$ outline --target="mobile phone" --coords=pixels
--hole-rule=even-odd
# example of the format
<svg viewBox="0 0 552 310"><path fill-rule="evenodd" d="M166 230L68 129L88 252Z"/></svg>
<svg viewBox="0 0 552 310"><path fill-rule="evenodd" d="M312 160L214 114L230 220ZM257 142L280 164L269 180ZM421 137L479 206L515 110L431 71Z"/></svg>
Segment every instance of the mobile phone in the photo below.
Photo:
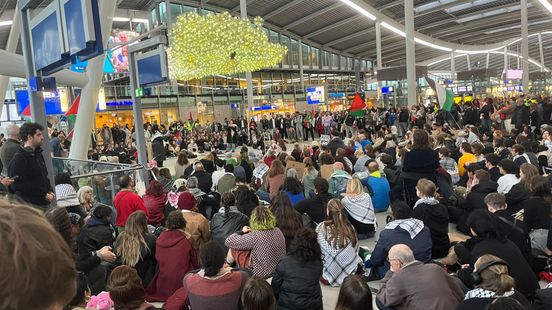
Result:
<svg viewBox="0 0 552 310"><path fill-rule="evenodd" d="M9 178L13 179L11 180L14 180L18 178L20 176L14 176Z"/></svg>

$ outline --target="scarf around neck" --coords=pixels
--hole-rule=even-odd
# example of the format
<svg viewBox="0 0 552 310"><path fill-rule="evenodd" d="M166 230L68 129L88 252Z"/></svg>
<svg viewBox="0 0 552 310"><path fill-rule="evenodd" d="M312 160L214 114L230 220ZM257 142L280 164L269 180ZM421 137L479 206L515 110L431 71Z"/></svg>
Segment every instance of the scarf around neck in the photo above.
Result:
<svg viewBox="0 0 552 310"><path fill-rule="evenodd" d="M433 197L425 197L418 199L415 204L413 208L415 208L420 204L438 205L440 202L436 199Z"/></svg>

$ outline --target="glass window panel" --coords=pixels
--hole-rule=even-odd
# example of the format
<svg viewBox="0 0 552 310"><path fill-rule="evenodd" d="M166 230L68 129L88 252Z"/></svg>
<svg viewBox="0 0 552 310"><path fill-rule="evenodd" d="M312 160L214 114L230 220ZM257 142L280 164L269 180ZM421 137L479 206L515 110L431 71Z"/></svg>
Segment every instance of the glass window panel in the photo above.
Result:
<svg viewBox="0 0 552 310"><path fill-rule="evenodd" d="M310 51L310 46L306 45L307 44L302 44L302 51L303 63L303 67L309 67L311 66Z"/></svg>
<svg viewBox="0 0 552 310"><path fill-rule="evenodd" d="M287 47L288 49L288 53L283 57L282 64L285 65L289 65L289 60L290 52L289 54L290 48L290 38L284 35L281 35L281 44Z"/></svg>
<svg viewBox="0 0 552 310"><path fill-rule="evenodd" d="M160 18L161 23L166 23L167 21L166 3L165 2L161 2L160 4L159 2Z"/></svg>
<svg viewBox="0 0 552 310"><path fill-rule="evenodd" d="M182 12L182 7L180 4L172 3L170 5L170 14L171 20L174 24L177 20L177 18Z"/></svg>
<svg viewBox="0 0 552 310"><path fill-rule="evenodd" d="M344 56L340 56L340 69L343 70L346 68L346 57Z"/></svg>
<svg viewBox="0 0 552 310"><path fill-rule="evenodd" d="M152 11L151 9L151 17L152 23L154 26L158 24L157 15L157 10L155 7Z"/></svg>
<svg viewBox="0 0 552 310"><path fill-rule="evenodd" d="M182 12L184 13L188 13L195 12L198 10L194 7L188 6L182 6Z"/></svg>
<svg viewBox="0 0 552 310"><path fill-rule="evenodd" d="M339 55L335 54L332 54L332 63L331 67L336 69L339 68Z"/></svg>
<svg viewBox="0 0 552 310"><path fill-rule="evenodd" d="M269 40L274 43L279 43L279 33L275 32L276 31L269 30Z"/></svg>
<svg viewBox="0 0 552 310"><path fill-rule="evenodd" d="M347 67L348 69L352 69L353 67L353 59L349 57L347 57Z"/></svg>
<svg viewBox="0 0 552 310"><path fill-rule="evenodd" d="M312 65L314 68L318 68L319 66L318 56L319 54L319 49L317 48L312 47L311 49L310 58L311 56Z"/></svg>
<svg viewBox="0 0 552 310"><path fill-rule="evenodd" d="M297 40L291 39L291 48L289 52L288 52L290 55L290 63L295 67L297 67L299 64L299 43Z"/></svg>
<svg viewBox="0 0 552 310"><path fill-rule="evenodd" d="M325 67L330 67L331 63L331 54L329 52L325 51L323 51L322 54L322 66Z"/></svg>

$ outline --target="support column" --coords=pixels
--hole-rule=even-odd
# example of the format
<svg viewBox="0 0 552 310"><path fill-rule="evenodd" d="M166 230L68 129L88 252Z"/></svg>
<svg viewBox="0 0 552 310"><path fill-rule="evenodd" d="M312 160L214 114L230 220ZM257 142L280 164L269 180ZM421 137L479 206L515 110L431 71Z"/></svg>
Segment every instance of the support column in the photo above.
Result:
<svg viewBox="0 0 552 310"><path fill-rule="evenodd" d="M407 90L407 102L408 106L417 104L417 91L415 49L414 34L415 36L414 21L414 6L413 4L414 0L405 0L405 22L406 56Z"/></svg>
<svg viewBox="0 0 552 310"><path fill-rule="evenodd" d="M508 69L509 65L507 47L507 45L505 45L503 53L504 58L503 63L504 61L504 69L503 71L504 79L506 79L506 73Z"/></svg>
<svg viewBox="0 0 552 310"><path fill-rule="evenodd" d="M96 57L88 61L87 72L88 82L81 92L81 97L79 107L77 114L77 120L75 124L72 142L70 149L69 158L74 159L87 159L87 154L90 143L93 126L95 119L96 108L98 101L99 90L102 84L103 72L103 66L105 59L105 51L104 54ZM101 1L100 7L101 25L104 47L107 46L109 36L111 32L113 20L116 8L117 1Z"/></svg>
<svg viewBox="0 0 552 310"><path fill-rule="evenodd" d="M377 74L383 68L382 59L381 37L381 23L380 21L376 21L375 27L376 33L376 62L377 62L376 66ZM382 81L379 80L376 75L378 88L377 91L377 98L379 101L382 96L381 91L382 84Z"/></svg>
<svg viewBox="0 0 552 310"><path fill-rule="evenodd" d="M540 71L543 72L544 72L545 63L544 62L543 46L542 43L542 36L540 32L538 35L539 51L540 57L540 61L541 66Z"/></svg>
<svg viewBox="0 0 552 310"><path fill-rule="evenodd" d="M455 60L455 54L454 50L452 51L451 52L451 77L453 81L456 81L456 77Z"/></svg>
<svg viewBox="0 0 552 310"><path fill-rule="evenodd" d="M13 20L7 42L5 50L10 53L15 53L18 43L20 35L20 20L19 7L16 3L16 6L14 12ZM9 83L9 76L0 76L0 116L1 116L4 104L5 98Z"/></svg>
<svg viewBox="0 0 552 310"><path fill-rule="evenodd" d="M299 47L299 65L300 83L301 91L304 92L305 92L304 74L303 63L303 54L302 47L303 45L301 40L298 41Z"/></svg>
<svg viewBox="0 0 552 310"><path fill-rule="evenodd" d="M523 69L522 75L523 93L528 95L529 89L529 65L528 58L529 60L528 43L528 19L527 4L527 0L520 0L521 12L521 35L522 39L521 43L522 57L523 57L522 62L522 71Z"/></svg>
<svg viewBox="0 0 552 310"><path fill-rule="evenodd" d="M247 91L246 95L247 99L247 105L246 109L243 109L244 117L245 117L247 112L249 108L254 106L253 95L253 91L252 76L251 72L246 72L245 75L246 77ZM240 0L240 10L241 18L244 19L248 19L247 10L247 0Z"/></svg>
<svg viewBox="0 0 552 310"><path fill-rule="evenodd" d="M486 66L484 66L488 69L489 68L490 60L490 53L487 53L486 58Z"/></svg>
<svg viewBox="0 0 552 310"><path fill-rule="evenodd" d="M355 90L356 92L360 92L360 85L361 87L360 80L361 75L360 68L360 60L356 59L353 59L354 70L355 76Z"/></svg>
<svg viewBox="0 0 552 310"><path fill-rule="evenodd" d="M471 62L470 55L468 54L466 54L467 68L469 72L471 69Z"/></svg>

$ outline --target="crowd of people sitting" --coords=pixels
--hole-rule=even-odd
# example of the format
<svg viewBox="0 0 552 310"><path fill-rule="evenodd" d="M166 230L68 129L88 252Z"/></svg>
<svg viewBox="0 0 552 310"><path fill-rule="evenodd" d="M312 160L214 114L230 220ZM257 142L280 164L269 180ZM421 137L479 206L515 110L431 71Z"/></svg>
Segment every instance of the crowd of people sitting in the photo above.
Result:
<svg viewBox="0 0 552 310"><path fill-rule="evenodd" d="M345 113L322 114L322 134L329 134L329 140L306 143L285 143L306 138L298 134L297 125L306 128L305 118L315 128L318 117L295 113L294 133L281 134L277 127L265 127L265 123L287 122L285 117L261 118L259 126L242 128L274 130L270 144L260 150L255 142L244 142L235 153L232 139L223 141L224 149L204 147L190 150L188 145L203 135L224 135L226 125L213 124L211 129L171 124L168 131L180 132L180 149L175 149L177 157L173 173L163 165L165 158L159 157L144 195L137 194L132 176L124 175L119 178L120 189L110 206L97 202L90 187L74 184L66 172L56 175L57 207L43 208L44 214L26 206L0 201L0 252L13 254L0 256L0 270L18 275L1 280L0 299L1 309L156 309L152 302L162 302L165 309L324 309L321 285L340 288L336 309L372 309L374 302L379 309L552 309L552 286L541 288L538 281L552 282L551 180L549 170L552 165L552 141L549 112L542 113L548 101L536 105L521 98L502 103L502 108L489 98L479 106L472 104L459 114L456 121L465 125L462 130L447 122L456 118L428 108L417 118L419 109L390 110L377 126L366 117L349 122ZM513 106L513 129L501 117L504 107ZM517 121L526 111L538 113L536 122ZM368 281L380 281L374 301ZM147 128L153 139L161 129L154 124ZM451 238L450 223L454 224L460 238ZM248 122L229 120L229 127ZM332 118L327 129L323 119ZM365 240L377 241L372 248ZM477 109L479 118L469 116Z"/></svg>

